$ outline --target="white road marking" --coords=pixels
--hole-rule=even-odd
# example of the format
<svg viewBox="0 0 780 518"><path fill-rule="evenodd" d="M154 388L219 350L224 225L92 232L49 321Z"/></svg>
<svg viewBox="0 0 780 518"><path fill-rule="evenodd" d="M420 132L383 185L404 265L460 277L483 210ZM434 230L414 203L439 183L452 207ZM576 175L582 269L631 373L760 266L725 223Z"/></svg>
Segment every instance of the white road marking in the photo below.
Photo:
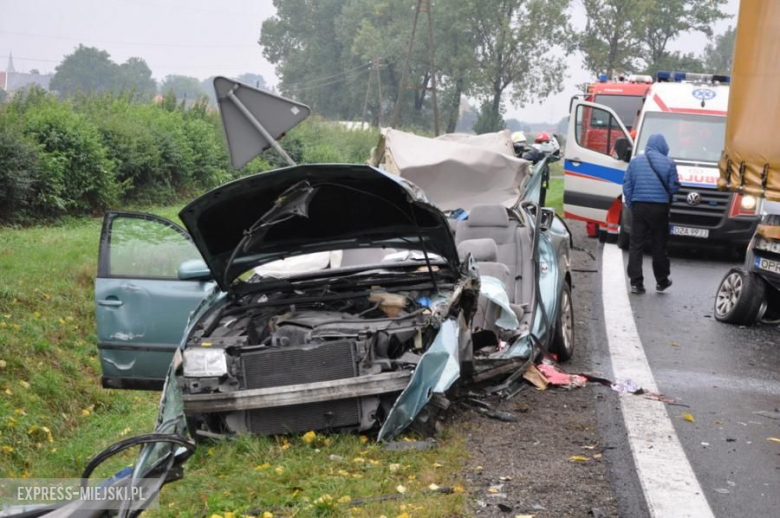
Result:
<svg viewBox="0 0 780 518"><path fill-rule="evenodd" d="M705 518L714 516L676 434L672 423L663 404L632 395L620 394L620 403L630 446L639 478L651 516L662 518L686 517ZM602 256L602 291L607 338L615 382L630 379L647 391L657 392L657 387L636 328L625 280L623 253L617 246L604 246Z"/></svg>

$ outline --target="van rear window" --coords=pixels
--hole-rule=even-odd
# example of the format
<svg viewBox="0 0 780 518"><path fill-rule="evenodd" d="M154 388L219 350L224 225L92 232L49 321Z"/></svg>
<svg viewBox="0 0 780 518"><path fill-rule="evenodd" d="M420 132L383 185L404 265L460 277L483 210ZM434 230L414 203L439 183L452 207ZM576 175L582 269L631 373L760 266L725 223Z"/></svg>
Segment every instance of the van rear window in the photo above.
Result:
<svg viewBox="0 0 780 518"><path fill-rule="evenodd" d="M601 104L609 107L617 114L623 124L628 130L632 129L636 117L642 105L643 96L611 95L599 94L595 96L595 103Z"/></svg>

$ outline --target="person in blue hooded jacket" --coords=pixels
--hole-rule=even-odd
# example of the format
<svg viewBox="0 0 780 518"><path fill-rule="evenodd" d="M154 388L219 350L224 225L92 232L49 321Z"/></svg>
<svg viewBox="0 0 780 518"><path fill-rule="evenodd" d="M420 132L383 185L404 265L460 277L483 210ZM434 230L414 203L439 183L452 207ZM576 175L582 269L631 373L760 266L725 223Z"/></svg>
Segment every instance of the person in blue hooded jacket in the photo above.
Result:
<svg viewBox="0 0 780 518"><path fill-rule="evenodd" d="M675 162L668 157L669 147L663 135L655 133L649 137L644 154L638 155L630 162L624 178L623 191L626 206L631 210L632 220L628 264L627 271L630 281L632 293L640 294L645 292L643 270L642 265L645 240L649 237L652 244L652 263L657 291L664 291L672 285L667 247L669 231L669 214L672 195L679 190L679 180Z"/></svg>

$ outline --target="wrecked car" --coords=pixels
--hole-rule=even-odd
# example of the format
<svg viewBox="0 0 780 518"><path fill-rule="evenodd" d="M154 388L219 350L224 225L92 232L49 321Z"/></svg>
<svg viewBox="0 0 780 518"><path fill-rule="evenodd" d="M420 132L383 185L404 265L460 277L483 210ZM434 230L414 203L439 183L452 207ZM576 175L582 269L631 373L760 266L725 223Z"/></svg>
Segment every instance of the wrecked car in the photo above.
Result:
<svg viewBox="0 0 780 518"><path fill-rule="evenodd" d="M528 163L514 157L508 134L491 143L463 143L461 137L418 143L434 151L428 163L410 169L391 138L386 149L401 169L339 164L296 165L235 180L200 196L178 214L184 226L146 213L111 212L104 218L96 290L98 337L104 387L156 389L167 379L180 388L190 433L200 439L240 433L269 435L317 430L366 430L379 427L379 440L391 437L413 424L429 429L448 402L443 396L458 379L512 374L531 362L543 347L566 359L573 353L573 320L569 266L570 233L552 210L539 207L541 161L532 171ZM215 81L233 165L241 166L283 135L309 111L304 105L219 77ZM168 372L172 351L181 355L181 362Z"/></svg>

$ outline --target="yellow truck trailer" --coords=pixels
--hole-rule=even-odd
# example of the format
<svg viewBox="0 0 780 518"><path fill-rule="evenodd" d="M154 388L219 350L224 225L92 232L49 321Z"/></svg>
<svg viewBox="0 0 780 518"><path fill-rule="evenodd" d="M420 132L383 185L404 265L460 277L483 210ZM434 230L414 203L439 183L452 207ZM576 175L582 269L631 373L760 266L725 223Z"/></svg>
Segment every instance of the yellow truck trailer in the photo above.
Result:
<svg viewBox="0 0 780 518"><path fill-rule="evenodd" d="M780 13L780 0L741 0L737 29L727 121L725 146L719 166L720 170L719 188L763 199L761 221L748 247L744 267L731 269L720 283L715 302L715 317L721 321L735 324L748 325L760 321L780 322L780 209L780 136Z"/></svg>

